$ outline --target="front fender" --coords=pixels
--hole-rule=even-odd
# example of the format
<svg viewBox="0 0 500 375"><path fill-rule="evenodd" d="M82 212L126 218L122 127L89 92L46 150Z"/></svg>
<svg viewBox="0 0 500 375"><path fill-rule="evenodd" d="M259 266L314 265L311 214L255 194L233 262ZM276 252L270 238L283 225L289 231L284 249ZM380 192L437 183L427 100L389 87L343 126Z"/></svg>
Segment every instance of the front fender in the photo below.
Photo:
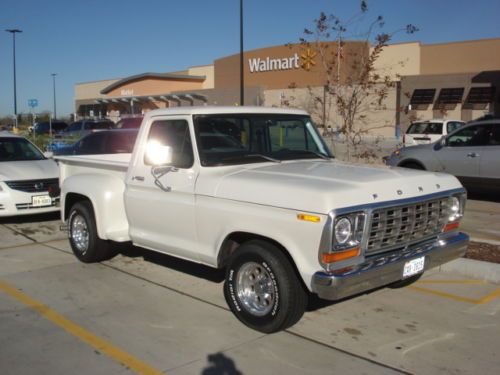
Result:
<svg viewBox="0 0 500 375"><path fill-rule="evenodd" d="M71 207L65 203L70 202L78 195L89 199L93 206L97 230L99 238L106 240L111 240L119 242L130 241L129 232L129 227L124 205L124 198L125 184L123 180L117 176L100 174L80 174L68 177L64 181L61 188L61 199L62 215L63 219L67 218Z"/></svg>

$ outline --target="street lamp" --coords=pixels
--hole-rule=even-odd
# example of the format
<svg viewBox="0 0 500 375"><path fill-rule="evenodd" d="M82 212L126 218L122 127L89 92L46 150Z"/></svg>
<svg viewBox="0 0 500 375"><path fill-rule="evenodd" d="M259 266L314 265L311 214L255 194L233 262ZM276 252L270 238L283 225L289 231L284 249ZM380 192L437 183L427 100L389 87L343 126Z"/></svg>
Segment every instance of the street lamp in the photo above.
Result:
<svg viewBox="0 0 500 375"><path fill-rule="evenodd" d="M55 78L57 74L58 73L52 73L51 75L53 79L53 118L56 119L57 119L56 108L56 89Z"/></svg>
<svg viewBox="0 0 500 375"><path fill-rule="evenodd" d="M243 0L240 0L240 105L243 106L244 104L244 73L243 52Z"/></svg>
<svg viewBox="0 0 500 375"><path fill-rule="evenodd" d="M16 63L15 42L15 35L16 33L20 33L23 31L19 29L7 29L4 31L12 33L13 39L13 65L14 85L14 105L15 125L17 129L17 100L16 81Z"/></svg>

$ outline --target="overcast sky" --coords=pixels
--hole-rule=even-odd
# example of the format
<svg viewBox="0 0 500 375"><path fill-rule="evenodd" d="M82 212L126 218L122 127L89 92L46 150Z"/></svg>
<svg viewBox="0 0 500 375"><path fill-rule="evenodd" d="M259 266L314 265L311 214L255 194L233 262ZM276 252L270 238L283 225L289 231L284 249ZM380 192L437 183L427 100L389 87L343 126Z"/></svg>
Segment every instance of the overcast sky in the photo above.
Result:
<svg viewBox="0 0 500 375"><path fill-rule="evenodd" d="M82 82L123 77L146 72L168 72L185 69L191 66L210 64L216 59L239 52L239 0L79 0L2 0L0 4L0 29L20 28L24 32L16 35L18 113L29 111L27 100L34 97L40 102L37 111L52 110L52 73L57 73L57 111L59 115L66 115L74 111L74 84ZM386 21L385 31L390 32L411 23L419 27L420 31L414 35L398 34L392 42L420 41L425 44L500 37L500 0L494 0L430 0L408 1L368 0L369 12L357 27L361 31L366 29L366 25L378 15L383 15ZM253 49L298 41L305 27L310 27L321 11L332 13L346 19L359 11L359 1L305 0L245 0L245 50ZM0 35L0 116L11 115L13 110L12 34L3 31Z"/></svg>

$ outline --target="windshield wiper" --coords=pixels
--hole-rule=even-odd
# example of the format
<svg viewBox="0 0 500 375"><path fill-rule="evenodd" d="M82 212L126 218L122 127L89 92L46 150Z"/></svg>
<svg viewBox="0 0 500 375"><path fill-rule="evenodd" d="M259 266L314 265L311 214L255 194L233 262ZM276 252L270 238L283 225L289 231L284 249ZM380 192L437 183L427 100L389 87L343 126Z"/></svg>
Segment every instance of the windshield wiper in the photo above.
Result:
<svg viewBox="0 0 500 375"><path fill-rule="evenodd" d="M222 158L221 161L226 161L242 159L259 157L275 163L281 163L281 160L262 154L256 154L247 154Z"/></svg>
<svg viewBox="0 0 500 375"><path fill-rule="evenodd" d="M301 155L307 154L311 154L319 157L325 160L329 160L333 158L332 156L329 156L322 153L310 150L296 150L287 149L283 149L278 151L279 152L285 152L289 155L298 154L298 155L303 154Z"/></svg>

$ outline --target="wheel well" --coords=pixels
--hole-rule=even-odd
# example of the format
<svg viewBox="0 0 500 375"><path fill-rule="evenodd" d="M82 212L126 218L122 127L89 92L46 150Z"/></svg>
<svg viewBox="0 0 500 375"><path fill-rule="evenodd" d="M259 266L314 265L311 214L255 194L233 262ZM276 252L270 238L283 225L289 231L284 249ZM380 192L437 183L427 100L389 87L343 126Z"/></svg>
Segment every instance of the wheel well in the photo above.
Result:
<svg viewBox="0 0 500 375"><path fill-rule="evenodd" d="M218 268L225 268L231 255L236 251L239 246L244 243L253 240L258 240L267 242L273 245L278 249L286 256L293 268L298 278L306 290L308 289L305 285L294 261L287 249L277 241L271 238L252 233L244 232L233 232L226 237L221 246L218 256L217 264Z"/></svg>
<svg viewBox="0 0 500 375"><path fill-rule="evenodd" d="M398 165L400 167L407 167L412 164L415 165L419 166L422 170L426 170L425 166L420 162L416 160L410 159L408 160L406 160Z"/></svg>
<svg viewBox="0 0 500 375"><path fill-rule="evenodd" d="M87 201L91 202L89 198L83 195L75 193L71 193L66 195L65 199L64 216L64 220L68 220L69 212L72 206L77 203L83 201Z"/></svg>

